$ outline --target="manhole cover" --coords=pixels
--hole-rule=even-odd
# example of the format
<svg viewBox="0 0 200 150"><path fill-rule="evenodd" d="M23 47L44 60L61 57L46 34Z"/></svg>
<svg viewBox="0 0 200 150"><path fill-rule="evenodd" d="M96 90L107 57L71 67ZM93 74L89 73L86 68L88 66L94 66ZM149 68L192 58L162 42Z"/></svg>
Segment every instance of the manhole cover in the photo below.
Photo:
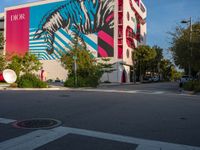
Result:
<svg viewBox="0 0 200 150"><path fill-rule="evenodd" d="M61 125L61 121L55 119L43 118L36 118L38 119L33 119L18 121L13 124L13 126L17 128L32 129L47 129L56 127L60 125Z"/></svg>
<svg viewBox="0 0 200 150"><path fill-rule="evenodd" d="M187 120L187 118L183 117L179 118L182 120Z"/></svg>

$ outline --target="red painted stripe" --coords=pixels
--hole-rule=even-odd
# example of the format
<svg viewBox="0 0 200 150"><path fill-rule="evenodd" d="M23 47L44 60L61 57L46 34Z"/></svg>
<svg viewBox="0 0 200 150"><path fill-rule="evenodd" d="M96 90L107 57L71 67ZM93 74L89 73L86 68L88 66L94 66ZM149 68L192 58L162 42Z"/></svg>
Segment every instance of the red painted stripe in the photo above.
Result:
<svg viewBox="0 0 200 150"><path fill-rule="evenodd" d="M123 49L120 47L118 47L118 57L119 59L123 58Z"/></svg>
<svg viewBox="0 0 200 150"><path fill-rule="evenodd" d="M106 51L106 49L105 51L102 47L98 46L98 53L99 53L101 57L108 57L108 55Z"/></svg>
<svg viewBox="0 0 200 150"><path fill-rule="evenodd" d="M101 39L112 47L114 47L114 42L113 37L112 37L102 30L99 32L98 33L98 37L101 38Z"/></svg>
<svg viewBox="0 0 200 150"><path fill-rule="evenodd" d="M107 23L112 19L114 18L114 12L112 13L107 17L106 22Z"/></svg>
<svg viewBox="0 0 200 150"><path fill-rule="evenodd" d="M0 81L4 81L3 73L0 73Z"/></svg>

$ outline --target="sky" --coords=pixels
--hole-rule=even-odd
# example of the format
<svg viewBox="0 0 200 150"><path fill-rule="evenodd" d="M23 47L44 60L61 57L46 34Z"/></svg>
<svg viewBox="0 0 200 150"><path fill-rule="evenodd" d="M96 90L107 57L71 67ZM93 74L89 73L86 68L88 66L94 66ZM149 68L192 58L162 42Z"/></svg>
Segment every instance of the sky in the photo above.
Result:
<svg viewBox="0 0 200 150"><path fill-rule="evenodd" d="M143 2L146 6L147 10L147 44L151 46L156 45L157 45L164 49L164 56L169 59L171 59L171 56L168 50L170 46L170 35L166 32L170 32L174 30L175 26L180 25L181 20L188 19L192 16L193 21L200 21L200 0L143 0ZM0 8L0 12L3 12L4 8L4 7L16 5L29 2L38 1L40 0L1 0ZM186 25L182 25L185 26L186 28Z"/></svg>
<svg viewBox="0 0 200 150"><path fill-rule="evenodd" d="M168 50L170 46L170 35L167 33L174 31L174 30L177 25L181 25L180 21L184 20L188 20L191 16L194 22L198 20L199 22L200 20L200 0L143 0L143 1L147 8L147 44L152 45L150 46L157 45L164 49L164 56L171 60L171 56ZM182 24L183 28L188 26L186 24Z"/></svg>

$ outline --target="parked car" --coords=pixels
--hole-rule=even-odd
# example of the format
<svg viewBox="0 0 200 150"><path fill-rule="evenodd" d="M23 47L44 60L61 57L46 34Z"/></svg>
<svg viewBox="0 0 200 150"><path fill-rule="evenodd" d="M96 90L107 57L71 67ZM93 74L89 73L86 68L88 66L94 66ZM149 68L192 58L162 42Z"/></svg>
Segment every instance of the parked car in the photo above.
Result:
<svg viewBox="0 0 200 150"><path fill-rule="evenodd" d="M158 76L154 76L154 77L149 78L149 81L156 82L158 82L160 80Z"/></svg>
<svg viewBox="0 0 200 150"><path fill-rule="evenodd" d="M180 79L179 87L181 87L186 83L189 81L190 81L194 79L188 75L183 75Z"/></svg>

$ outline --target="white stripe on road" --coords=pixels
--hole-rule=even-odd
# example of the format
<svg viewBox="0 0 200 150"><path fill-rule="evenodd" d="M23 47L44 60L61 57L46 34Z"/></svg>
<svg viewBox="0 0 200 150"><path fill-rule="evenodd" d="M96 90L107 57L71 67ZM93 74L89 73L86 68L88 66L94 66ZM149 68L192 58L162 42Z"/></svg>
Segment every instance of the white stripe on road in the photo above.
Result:
<svg viewBox="0 0 200 150"><path fill-rule="evenodd" d="M127 89L127 91L123 90L114 90L100 89L83 89L79 88L81 89L71 89L74 90L80 91L78 90L82 91L86 91L91 92L89 91L95 92L99 92L114 93L120 93L135 94L153 94L151 95L156 94L154 95L159 94L168 94L163 91L151 91L137 90L128 91Z"/></svg>
<svg viewBox="0 0 200 150"><path fill-rule="evenodd" d="M142 94L157 95L169 95L184 96L195 97L199 97L199 95L183 94L179 93L175 93L167 91L154 91L148 90L150 91L146 90L147 91L141 90L117 90L101 89L89 89L79 88L75 89L71 88L63 88L63 90L76 91L91 92L98 92L113 93L119 93L134 94Z"/></svg>
<svg viewBox="0 0 200 150"><path fill-rule="evenodd" d="M140 145L135 149L138 150L161 150L161 149L157 147L153 147Z"/></svg>
<svg viewBox="0 0 200 150"><path fill-rule="evenodd" d="M48 130L39 130L29 133L25 135L8 140L4 142L0 143L0 150L33 150L41 146L53 141L66 135L69 133L67 128L61 127L57 127L59 128L56 128Z"/></svg>
<svg viewBox="0 0 200 150"><path fill-rule="evenodd" d="M16 120L9 119L1 118L0 119L0 123L3 124L7 124L15 122Z"/></svg>
<svg viewBox="0 0 200 150"><path fill-rule="evenodd" d="M135 149L138 150L200 150L200 147L196 147L192 146L177 144L170 143L158 141L150 140L143 139L120 135L101 132L89 130L81 129L66 127L57 127L57 128L46 130L39 130L17 137L0 143L0 150L33 150L44 145L60 138L68 134L73 134L96 138L113 141L137 145L139 146Z"/></svg>
<svg viewBox="0 0 200 150"><path fill-rule="evenodd" d="M154 148L154 150L189 150L200 150L200 147L196 147L185 145L176 144L164 142L149 140L142 139L126 136L119 135L106 133L101 132L93 131L88 130L80 129L65 127L70 133L80 135L86 136L103 139L109 140L126 143L141 145L142 146L138 148L147 147ZM148 150L150 149L145 149ZM142 148L141 150L143 150ZM158 149L155 149L156 148Z"/></svg>
<svg viewBox="0 0 200 150"><path fill-rule="evenodd" d="M156 91L151 94L164 94L166 92L162 91Z"/></svg>

